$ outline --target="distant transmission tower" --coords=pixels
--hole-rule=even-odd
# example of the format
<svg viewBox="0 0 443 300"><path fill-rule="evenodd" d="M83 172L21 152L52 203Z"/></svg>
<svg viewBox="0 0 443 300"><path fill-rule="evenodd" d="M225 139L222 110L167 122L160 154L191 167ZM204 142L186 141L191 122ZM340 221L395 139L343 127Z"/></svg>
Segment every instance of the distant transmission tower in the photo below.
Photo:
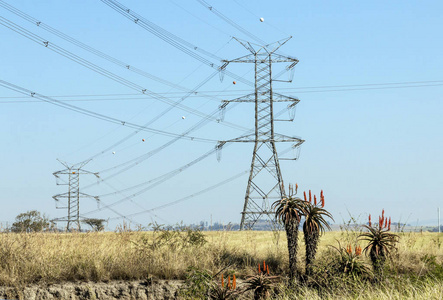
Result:
<svg viewBox="0 0 443 300"><path fill-rule="evenodd" d="M95 175L98 179L99 177L98 173L95 173L81 169L88 163L88 161L73 165L69 165L65 162L59 161L60 163L66 167L66 169L59 171L53 173L57 180L57 185L68 185L68 192L61 194L54 195L53 197L57 204L57 208L62 209L67 209L67 216L63 218L58 218L54 220L58 221L67 222L67 230L74 229L80 230L80 198L94 198L98 201L98 197L91 196L87 194L80 192L80 174L90 174ZM67 206L58 206L62 199L67 199ZM60 178L61 175L68 175L68 183ZM63 180L63 183L58 182Z"/></svg>
<svg viewBox="0 0 443 300"><path fill-rule="evenodd" d="M236 99L223 101L221 108L224 109L231 102L250 102L255 103L255 133L230 140L218 142L217 148L221 149L226 142L254 142L254 147L250 171L240 225L240 229L251 229L262 216L268 216L270 220L274 220L269 200L277 200L285 196L281 171L275 142L294 142L293 148L296 148L305 141L295 137L285 136L274 132L274 121L283 121L274 119L274 102L290 102L288 110L294 109L299 100L295 98L286 96L273 92L272 81L281 81L272 78L272 63L289 63L285 71L292 71L299 59L274 53L291 38L270 45L253 47L252 43L236 40L248 50L251 54L232 60L223 60L224 64L221 68L222 73L229 63L253 63L255 67L255 92Z"/></svg>

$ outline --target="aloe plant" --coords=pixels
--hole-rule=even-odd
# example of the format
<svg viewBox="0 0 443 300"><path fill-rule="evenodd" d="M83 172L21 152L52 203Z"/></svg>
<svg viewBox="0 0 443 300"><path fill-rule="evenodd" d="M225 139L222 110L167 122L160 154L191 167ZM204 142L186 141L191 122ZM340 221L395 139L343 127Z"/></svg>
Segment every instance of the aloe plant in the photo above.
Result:
<svg viewBox="0 0 443 300"><path fill-rule="evenodd" d="M389 255L391 251L396 249L396 244L399 238L397 234L389 232L391 225L391 218L384 217L384 210L382 210L382 214L379 218L379 222L373 226L371 220L371 215L369 215L369 220L368 225L362 225L369 231L360 234L359 239L363 240L368 242L368 244L363 250L367 256L369 251L369 256L371 260L376 278L376 280L380 280L383 276L383 271L386 260Z"/></svg>
<svg viewBox="0 0 443 300"><path fill-rule="evenodd" d="M289 275L291 283L295 281L293 280L300 274L298 274L296 262L297 262L298 243L298 233L300 221L305 212L306 202L294 195L297 193L298 185L296 184L295 192L290 184L288 196L274 202L272 206L275 211L275 216L277 220L283 222L287 238L287 243L289 258Z"/></svg>
<svg viewBox="0 0 443 300"><path fill-rule="evenodd" d="M271 276L269 270L269 266L266 265L265 260L263 263L263 267L262 269L259 263L258 268L258 273L255 275L248 278L245 282L245 291L252 290L254 293L254 300L266 299L270 297L271 292L275 287L280 277L278 276Z"/></svg>
<svg viewBox="0 0 443 300"><path fill-rule="evenodd" d="M318 204L315 194L312 202L311 193L309 189L309 202L306 196L306 192L304 192L305 206L304 213L305 217L305 221L303 225L303 230L305 243L306 255L305 259L306 273L308 276L312 274L312 267L317 251L318 247L319 237L324 233L326 228L330 230L331 228L327 222L325 218L327 217L333 220L332 215L324 208L325 202L323 192L322 190L320 194L320 200Z"/></svg>

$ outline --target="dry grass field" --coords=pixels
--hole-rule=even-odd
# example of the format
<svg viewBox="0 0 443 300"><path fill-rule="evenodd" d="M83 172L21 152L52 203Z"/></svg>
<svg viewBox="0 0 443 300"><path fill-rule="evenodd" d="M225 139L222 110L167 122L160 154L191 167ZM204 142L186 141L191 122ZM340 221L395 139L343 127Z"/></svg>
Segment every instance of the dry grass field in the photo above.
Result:
<svg viewBox="0 0 443 300"><path fill-rule="evenodd" d="M83 233L0 233L0 285L17 287L30 284L46 284L70 281L99 281L149 279L189 279L190 269L209 274L235 274L241 280L256 273L257 265L265 260L269 266L271 275L279 275L283 283L288 272L288 258L285 232L235 231L200 232L190 231L166 231L149 232L120 230L116 232ZM296 296L313 299L443 299L443 234L431 233L398 233L400 237L398 249L387 263L384 280L375 284L370 280L338 274L331 277L331 267L338 252L330 246L355 246L358 232L350 230L326 232L321 238L316 263L318 267L313 280L308 284L289 289L282 283L276 289L275 299L292 299ZM300 233L298 268L304 271L304 246L302 233ZM363 255L361 259L370 268L370 260Z"/></svg>

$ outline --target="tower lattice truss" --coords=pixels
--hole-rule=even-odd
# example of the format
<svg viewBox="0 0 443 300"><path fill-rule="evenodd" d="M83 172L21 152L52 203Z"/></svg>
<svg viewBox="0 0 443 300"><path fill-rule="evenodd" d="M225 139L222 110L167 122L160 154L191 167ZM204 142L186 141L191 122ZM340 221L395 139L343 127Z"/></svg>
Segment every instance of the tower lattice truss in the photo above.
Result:
<svg viewBox="0 0 443 300"><path fill-rule="evenodd" d="M255 92L232 100L224 100L220 108L225 108L230 102L246 102L255 103L255 132L251 134L218 143L217 147L221 148L227 142L239 142L254 143L254 146L241 220L240 229L251 229L262 216L267 216L273 222L273 212L271 208L272 202L285 196L283 185L283 179L276 147L276 143L293 143L292 148L297 148L305 141L297 137L293 137L275 133L274 128L274 121L281 121L274 119L274 104L278 102L288 102L288 109L293 109L299 101L298 99L273 92L273 81L284 81L273 78L272 67L274 63L289 63L285 71L292 71L299 59L275 53L281 46L286 43L289 39L266 46L257 46L238 40L251 54L232 60L224 60L223 69L230 63L252 63L255 67Z"/></svg>

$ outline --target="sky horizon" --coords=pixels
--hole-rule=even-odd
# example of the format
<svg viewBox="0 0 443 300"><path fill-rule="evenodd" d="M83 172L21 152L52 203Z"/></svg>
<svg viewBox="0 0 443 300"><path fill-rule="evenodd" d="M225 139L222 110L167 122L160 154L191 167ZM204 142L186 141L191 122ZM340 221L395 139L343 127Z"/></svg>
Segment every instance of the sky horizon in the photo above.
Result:
<svg viewBox="0 0 443 300"><path fill-rule="evenodd" d="M65 168L58 160L74 164L91 159L83 169L100 175L100 181L92 174L81 174L80 191L100 199L80 199L80 214L85 217L110 219L110 230L123 221L121 216L127 216L134 226L157 222L166 224L207 222L239 223L244 200L253 143L234 143L224 146L217 161L216 142L235 138L249 132L254 125L252 104L229 105L222 122L218 109L221 102L253 92L253 64L229 64L224 75L209 66L249 54L235 39L271 43L293 36L281 49L282 53L300 59L292 74L284 73L280 79L292 79L291 83L274 82L273 91L300 99L293 122L276 122L276 132L305 140L296 161L280 161L285 185L298 183L300 196L309 189L318 196L323 189L327 208L333 215L336 223L349 220L349 214L364 223L369 213L376 217L382 210L396 222L437 226L437 207L443 208L443 201L439 191L443 183L441 150L443 146L443 90L442 21L439 12L443 7L440 1L376 2L367 3L348 1L309 3L281 0L270 6L268 1L260 0L250 7L245 0L206 1L213 9L208 9L201 0L181 2L173 0L159 2L118 0L145 21L155 23L157 30L143 28L143 22L129 20L106 4L107 0L66 2L48 0L39 2L0 0L0 33L2 37L2 71L0 77L0 117L2 146L0 183L2 208L0 222L12 223L18 214L35 209L53 218L63 217L67 210L57 209L52 196L67 192L66 185L57 185L53 173ZM299 153L286 150L291 145L277 145L283 158L295 158ZM68 36L89 46L98 56L64 39L60 35ZM290 116L284 104L275 106L283 119ZM170 142L177 136L189 130L189 137ZM275 64L273 75L283 70L286 65ZM28 20L13 13L14 9L27 14ZM168 32L175 35L167 37L176 47L162 39ZM48 103L56 99L59 106ZM204 121L209 114L213 121Z"/></svg>

